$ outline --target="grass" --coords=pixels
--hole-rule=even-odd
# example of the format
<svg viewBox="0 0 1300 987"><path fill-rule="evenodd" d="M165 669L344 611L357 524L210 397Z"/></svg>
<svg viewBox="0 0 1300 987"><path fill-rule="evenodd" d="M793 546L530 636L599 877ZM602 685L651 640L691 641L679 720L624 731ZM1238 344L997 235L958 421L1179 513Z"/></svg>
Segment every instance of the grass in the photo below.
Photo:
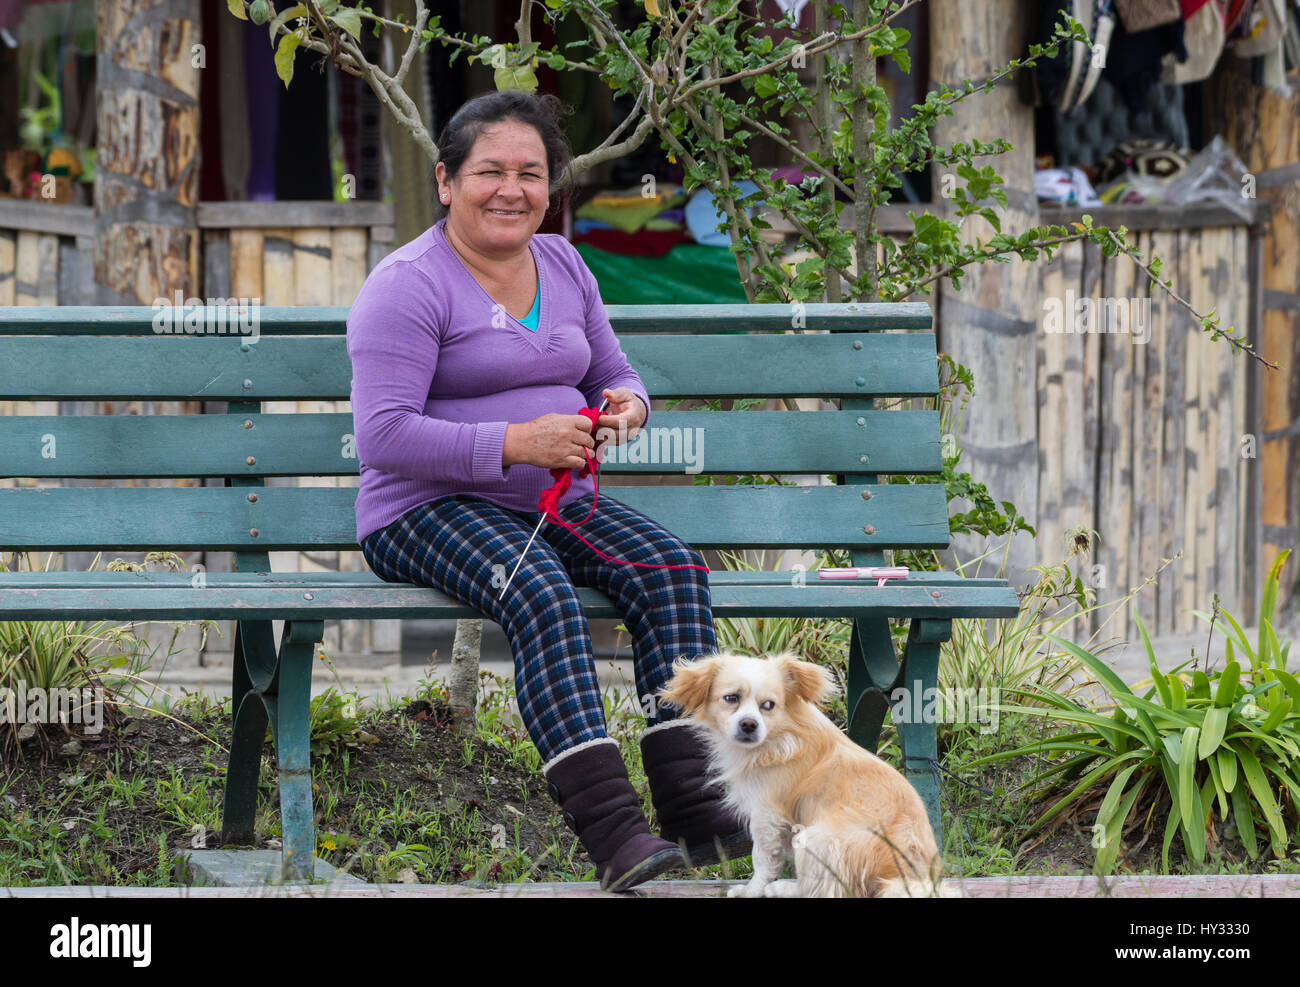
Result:
<svg viewBox="0 0 1300 987"><path fill-rule="evenodd" d="M357 724L378 741L356 746L336 743L312 759L319 858L371 882L443 883L592 880L594 868L546 795L534 762L513 731L507 701L498 697L480 709L480 730L468 739L455 734L436 689L384 709L362 707ZM174 861L193 848L217 846L229 731L226 705L196 699L174 706L171 717L142 717L98 741L86 740L79 754L57 756L43 765L34 755L16 764L0 785L0 886L87 884L165 886L179 882ZM1022 841L1033 807L1018 794L1038 768L1032 756L971 770L964 766L996 750L1030 743L1044 732L1041 722L1007 715L991 734L961 728L946 735L941 761L961 781L942 775L947 873L968 876L1090 873L1093 859L1091 833L1072 824L1058 827L1033 842ZM1172 872L1271 873L1300 871L1298 860L1250 862L1224 842L1202 868L1191 868L1175 843ZM257 828L264 847L278 847L280 822L269 756L263 768ZM619 738L634 785L647 794L631 719L612 695L611 734ZM751 871L746 860L679 876L746 878ZM896 762L897 748L883 751Z"/></svg>
<svg viewBox="0 0 1300 987"><path fill-rule="evenodd" d="M453 730L444 686L426 679L411 695L366 705L340 687L312 701L313 790L319 858L368 881L441 883L593 880L593 866L545 792L538 755L513 708L511 682L482 674L473 732L467 736ZM73 738L51 729L47 742L10 750L0 782L0 886L85 884L159 886L178 884L177 860L193 849L218 846L230 730L230 703L190 696L110 722L103 734ZM1024 838L1037 808L1025 795L1043 760L1031 754L991 764L980 760L997 751L1030 746L1062 728L1046 719L1003 712L995 731L982 733L973 725L940 724L946 871L959 876L1090 874L1097 854L1085 819L1066 820L1029 840ZM964 666L954 653L940 682L945 688L1063 680L1051 654L1040 650L1044 634L1061 626L1054 614L1034 626L1012 624L1006 637L980 637L981 652ZM638 745L641 719L632 682L605 693L606 718L653 823L653 815ZM1203 866L1190 865L1177 837L1171 852L1171 872L1236 874L1300 872L1294 848L1283 860L1250 861L1229 838L1214 841ZM838 623L812 628L787 621L732 629L736 634L799 640L843 676L845 640ZM274 769L269 744L263 761L256 828L263 847L278 847L281 833ZM1138 837L1120 869L1140 873L1157 870L1163 818L1147 820L1155 862ZM748 859L679 876L745 878L751 873ZM887 725L878 753L897 768L900 756L893 728ZM1057 593L1043 591L1034 605L1042 616ZM843 727L843 698L827 711Z"/></svg>
<svg viewBox="0 0 1300 987"><path fill-rule="evenodd" d="M438 883L594 880L594 867L546 794L538 757L510 703L510 683L484 673L474 733L466 737L454 732L442 685L423 682L415 695L377 705L352 705L348 696L329 692L313 701L313 797L317 818L318 858L368 881ZM177 860L193 849L218 847L229 735L229 703L191 696L170 704L169 711L132 720L44 759L31 745L11 762L0 791L0 886L95 884L161 886L178 884ZM613 689L606 696L611 735L619 738L634 783L650 806L631 709ZM281 830L270 746L263 760L256 828L263 847L278 847ZM728 869L713 867L696 875L748 876L748 861Z"/></svg>

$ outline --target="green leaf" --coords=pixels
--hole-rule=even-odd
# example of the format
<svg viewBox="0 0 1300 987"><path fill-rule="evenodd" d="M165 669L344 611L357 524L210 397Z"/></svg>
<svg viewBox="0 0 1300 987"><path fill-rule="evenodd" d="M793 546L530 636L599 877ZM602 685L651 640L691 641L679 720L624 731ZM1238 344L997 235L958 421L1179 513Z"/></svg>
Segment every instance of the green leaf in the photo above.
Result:
<svg viewBox="0 0 1300 987"><path fill-rule="evenodd" d="M1255 754L1242 743L1235 746L1247 784L1256 804L1260 807L1270 831L1274 853L1279 857L1285 856L1286 840L1286 830L1271 788Z"/></svg>
<svg viewBox="0 0 1300 987"><path fill-rule="evenodd" d="M1215 757L1225 791L1232 792L1236 786L1237 776L1237 759L1233 750L1227 746L1221 746L1216 753Z"/></svg>
<svg viewBox="0 0 1300 987"><path fill-rule="evenodd" d="M538 85L538 81L534 70L531 65L508 65L494 70L494 81L498 90L515 90L530 93L536 92Z"/></svg>
<svg viewBox="0 0 1300 987"><path fill-rule="evenodd" d="M1182 710L1187 708L1185 688L1179 676L1171 673L1168 677L1168 684L1170 689L1171 699L1171 709Z"/></svg>
<svg viewBox="0 0 1300 987"><path fill-rule="evenodd" d="M1259 850L1253 814L1249 797L1241 785L1231 790L1231 795L1233 807L1233 816L1238 836L1251 859L1257 859L1259 855Z"/></svg>
<svg viewBox="0 0 1300 987"><path fill-rule="evenodd" d="M754 93L764 100L776 95L779 90L779 86L776 80L769 75L760 75L755 78L754 83Z"/></svg>
<svg viewBox="0 0 1300 987"><path fill-rule="evenodd" d="M1199 863L1203 858L1205 850L1204 822L1199 809L1199 792L1195 780L1195 770L1198 759L1196 754L1200 730L1194 727L1188 727L1183 734L1181 755L1177 765L1177 790L1173 793L1178 801L1181 815L1184 821L1184 834L1190 855Z"/></svg>
<svg viewBox="0 0 1300 987"><path fill-rule="evenodd" d="M295 52L300 43L300 38L294 33L282 35L274 57L274 62L277 74L283 81L287 89L293 77Z"/></svg>
<svg viewBox="0 0 1300 987"><path fill-rule="evenodd" d="M1260 727L1261 732L1272 733L1283 721L1292 708L1293 702L1290 697L1286 697L1277 704Z"/></svg>
<svg viewBox="0 0 1300 987"><path fill-rule="evenodd" d="M1168 853L1174 834L1178 830L1181 818L1176 798L1172 803L1166 824L1162 848L1162 866L1165 871L1169 872L1169 862Z"/></svg>
<svg viewBox="0 0 1300 987"><path fill-rule="evenodd" d="M1223 785L1218 765L1218 757L1210 757L1207 762L1210 770L1210 777L1213 783L1220 805L1221 818L1226 820L1229 810L1227 793Z"/></svg>
<svg viewBox="0 0 1300 987"><path fill-rule="evenodd" d="M1261 664L1266 665L1274 664L1281 668L1285 668L1285 661L1278 659L1282 651L1280 643L1271 622L1265 621L1260 625L1259 632L1260 639L1259 643L1260 659Z"/></svg>
<svg viewBox="0 0 1300 987"><path fill-rule="evenodd" d="M1198 757L1203 760L1219 749L1229 717L1229 710L1221 707L1207 709L1202 726L1198 746Z"/></svg>
<svg viewBox="0 0 1300 987"><path fill-rule="evenodd" d="M483 49L477 56L469 56L471 62L477 57L483 64L495 68L502 68L507 65L508 49L503 44L495 44Z"/></svg>
<svg viewBox="0 0 1300 987"><path fill-rule="evenodd" d="M247 17L242 0L227 0L227 4L228 10L232 15L241 20L247 20Z"/></svg>
<svg viewBox="0 0 1300 987"><path fill-rule="evenodd" d="M1235 701L1237 688L1240 678L1241 667L1236 661L1229 661L1221 674L1215 696L1214 702L1217 707L1231 707Z"/></svg>
<svg viewBox="0 0 1300 987"><path fill-rule="evenodd" d="M277 14L268 24L268 32L270 40L274 43L281 27L291 19L308 16L308 11L304 4L298 3Z"/></svg>
<svg viewBox="0 0 1300 987"><path fill-rule="evenodd" d="M355 8L344 8L329 17L330 20L357 40L360 40L361 26L361 15L359 10Z"/></svg>
<svg viewBox="0 0 1300 987"><path fill-rule="evenodd" d="M1295 704L1300 704L1300 680L1288 672L1279 668L1274 670L1274 675L1283 685Z"/></svg>
<svg viewBox="0 0 1300 987"><path fill-rule="evenodd" d="M1098 813L1096 824L1104 827L1104 843L1097 856L1095 871L1105 873L1111 870L1119 852L1124 824L1142 788L1142 783L1135 784L1120 801L1120 794L1137 765L1133 765L1121 772L1112 783Z"/></svg>
<svg viewBox="0 0 1300 987"><path fill-rule="evenodd" d="M1197 668L1193 673L1193 687L1190 696L1199 699L1209 699L1212 693L1209 679L1205 672Z"/></svg>
<svg viewBox="0 0 1300 987"><path fill-rule="evenodd" d="M1159 669L1154 650L1143 622L1135 606L1133 614L1141 636L1147 655L1153 682L1160 697L1161 703L1167 707L1172 706L1172 701L1167 680Z"/></svg>
<svg viewBox="0 0 1300 987"><path fill-rule="evenodd" d="M1290 549L1282 551L1274 560L1270 568L1261 597L1259 616L1261 625L1266 621L1271 623L1273 619L1278 591L1281 569L1290 554Z"/></svg>
<svg viewBox="0 0 1300 987"><path fill-rule="evenodd" d="M980 215L992 226L995 231L1000 233L1002 229L1000 218L995 210L990 207L984 207L979 210Z"/></svg>

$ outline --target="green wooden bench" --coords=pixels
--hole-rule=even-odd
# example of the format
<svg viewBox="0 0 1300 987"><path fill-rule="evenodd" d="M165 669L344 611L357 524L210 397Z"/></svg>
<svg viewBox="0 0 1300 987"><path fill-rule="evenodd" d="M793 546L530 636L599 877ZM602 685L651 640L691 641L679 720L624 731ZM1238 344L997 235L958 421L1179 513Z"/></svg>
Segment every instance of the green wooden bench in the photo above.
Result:
<svg viewBox="0 0 1300 987"><path fill-rule="evenodd" d="M349 414L265 414L262 401L348 399L351 370L344 341L345 308L262 308L258 340L221 334L155 335L150 308L0 308L0 400L197 400L220 403L203 415L8 416L0 419L0 476L36 478L39 485L0 490L0 550L231 551L234 572L208 573L198 589L186 573L92 572L0 573L0 619L234 620L234 732L226 782L222 842L252 843L260 760L268 722L277 749L285 878L311 876L315 845L307 716L314 652L326 619L467 617L480 615L428 588L384 583L368 572L270 572L269 551L354 549L354 489L264 485L268 477L355 475ZM655 398L823 397L838 403L837 411L656 411L649 426L702 430L704 473L716 474L835 475L837 485L623 486L610 493L662 522L698 548L848 549L855 565L884 565L889 548L945 548L950 535L943 486L881 483L884 473L938 474L941 442L937 412L873 410L873 398L932 396L937 392L936 346L925 304L806 306L806 332L790 333L791 309L780 305L611 308L611 318L629 359ZM930 574L883 586L782 573L714 571L709 578L717 617L804 615L853 618L848 689L849 733L857 743L873 748L894 687L935 688L939 651L954 618L1013 616L1018 599L1004 581ZM935 723L913 722L900 727L907 768L940 836ZM58 479L217 478L223 486L59 486ZM692 465L628 462L603 468L611 489L621 474L688 473ZM621 616L602 593L580 593L591 617ZM911 619L901 663L891 642L888 618ZM271 621L286 622L277 651Z"/></svg>

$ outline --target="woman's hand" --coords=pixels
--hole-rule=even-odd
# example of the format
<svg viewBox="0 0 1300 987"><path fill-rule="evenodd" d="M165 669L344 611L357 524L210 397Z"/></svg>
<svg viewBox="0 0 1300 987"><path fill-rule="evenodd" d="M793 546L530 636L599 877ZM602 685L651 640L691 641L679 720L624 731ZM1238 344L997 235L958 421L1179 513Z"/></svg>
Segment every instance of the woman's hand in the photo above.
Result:
<svg viewBox="0 0 1300 987"><path fill-rule="evenodd" d="M533 465L550 469L559 468L578 469L586 465L586 450L593 450L596 444L592 434L592 426L590 420L580 415L548 414L526 423L507 425L503 446L503 468L518 463Z"/></svg>
<svg viewBox="0 0 1300 987"><path fill-rule="evenodd" d="M598 440L603 444L616 445L635 438L641 425L645 422L648 412L641 399L630 388L621 387L613 389L605 389L602 394L608 402L607 411L598 418L597 425Z"/></svg>

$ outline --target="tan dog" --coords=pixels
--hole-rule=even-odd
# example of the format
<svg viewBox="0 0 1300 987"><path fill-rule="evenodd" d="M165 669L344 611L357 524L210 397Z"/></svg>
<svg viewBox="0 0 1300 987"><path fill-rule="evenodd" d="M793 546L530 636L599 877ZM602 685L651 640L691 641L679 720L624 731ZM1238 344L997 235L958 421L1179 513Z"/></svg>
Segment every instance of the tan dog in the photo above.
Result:
<svg viewBox="0 0 1300 987"><path fill-rule="evenodd" d="M896 769L850 741L815 705L836 690L828 671L786 652L764 660L722 652L691 663L678 662L674 677L661 694L697 726L711 747L713 772L725 783L730 802L749 823L754 847L752 880L731 890L731 896L760 897L937 896L941 861L924 805L916 791ZM783 861L793 855L797 880L778 880Z"/></svg>

